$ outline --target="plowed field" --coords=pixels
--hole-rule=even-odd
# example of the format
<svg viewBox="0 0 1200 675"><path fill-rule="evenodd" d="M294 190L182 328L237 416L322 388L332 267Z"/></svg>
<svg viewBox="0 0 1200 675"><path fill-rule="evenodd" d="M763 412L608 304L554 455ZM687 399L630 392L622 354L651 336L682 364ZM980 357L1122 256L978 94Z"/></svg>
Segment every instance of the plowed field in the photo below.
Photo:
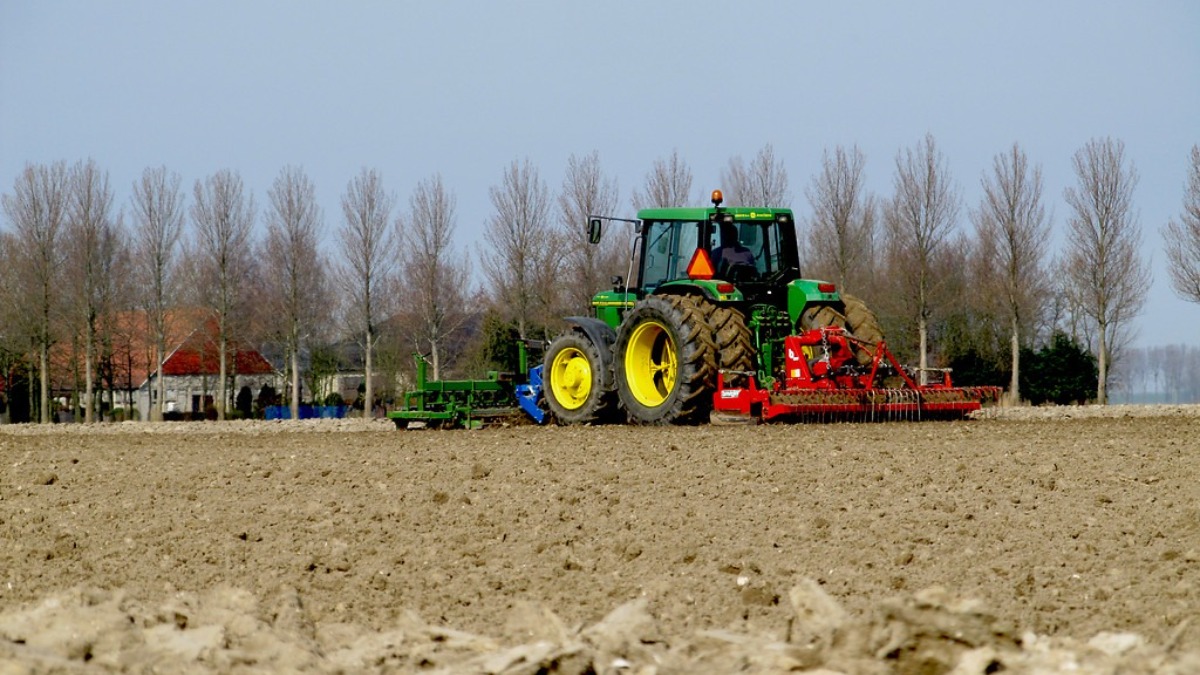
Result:
<svg viewBox="0 0 1200 675"><path fill-rule="evenodd" d="M1101 632L1133 633L1134 645L1105 652L1141 655L1140 667L1196 666L1200 630L1200 414L1188 409L1154 417L988 419L963 422L676 428L518 426L477 431L396 431L384 422L218 423L0 428L0 656L17 672L80 668L225 670L229 668L452 670L488 672L469 657L489 649L463 646L420 656L397 637L387 649L369 640L404 629L438 643L433 627L456 629L499 649L538 641L595 646L587 631L630 600L642 615L638 650L611 648L605 662L587 650L499 663L493 671L530 664L551 670L687 669L722 662L699 646L702 635L791 646L797 664L865 672L918 672L899 649L832 658L801 614L791 589L807 585L846 611L846 624L880 621L880 609L902 602L985 617L989 638L963 648L996 651L995 663L1020 671L1018 657L1004 662L1005 649L1029 649L1034 636L1084 642ZM742 660L738 668L770 670L778 666ZM204 642L203 625L218 626L220 638ZM174 631L172 647L152 636ZM248 639L252 627L273 638Z"/></svg>

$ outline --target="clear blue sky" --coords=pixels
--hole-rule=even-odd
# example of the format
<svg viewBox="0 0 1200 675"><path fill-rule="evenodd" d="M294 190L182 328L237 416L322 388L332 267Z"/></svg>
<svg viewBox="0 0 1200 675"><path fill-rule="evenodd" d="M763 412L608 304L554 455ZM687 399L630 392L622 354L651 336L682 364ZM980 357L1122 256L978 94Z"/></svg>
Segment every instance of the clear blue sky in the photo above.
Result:
<svg viewBox="0 0 1200 675"><path fill-rule="evenodd" d="M618 179L623 205L657 159L677 149L694 170L697 199L716 185L720 170L735 154L748 159L770 142L789 171L795 208L807 211L803 190L817 170L823 148L857 143L867 155L870 187L889 195L895 154L932 131L946 155L967 207L978 203L980 173L1015 140L1042 166L1058 238L1067 217L1061 191L1074 182L1069 157L1093 136L1122 138L1142 178L1135 195L1156 281L1140 322L1139 345L1200 342L1200 306L1176 299L1167 282L1158 228L1180 212L1189 148L1200 141L1200 2L703 2L699 1L513 2L24 2L0 1L0 191L9 192L24 163L93 158L108 171L122 205L143 167L162 164L182 175L186 187L221 168L239 170L262 207L268 187L284 164L302 164L316 183L330 231L340 222L339 195L361 166L377 167L404 207L415 182L439 171L458 197L459 244L471 251L491 208L487 192L512 160L528 158L556 191L568 156L598 151L605 169Z"/></svg>

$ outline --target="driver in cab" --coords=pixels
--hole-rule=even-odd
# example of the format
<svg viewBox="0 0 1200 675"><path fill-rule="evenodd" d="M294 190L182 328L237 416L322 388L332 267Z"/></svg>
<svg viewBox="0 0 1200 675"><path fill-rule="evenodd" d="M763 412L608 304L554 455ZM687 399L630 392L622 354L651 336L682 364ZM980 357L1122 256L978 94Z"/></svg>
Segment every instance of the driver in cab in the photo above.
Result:
<svg viewBox="0 0 1200 675"><path fill-rule="evenodd" d="M713 250L712 259L717 272L724 275L735 265L744 265L753 267L755 263L753 253L739 242L737 226L732 223L720 223L720 245Z"/></svg>

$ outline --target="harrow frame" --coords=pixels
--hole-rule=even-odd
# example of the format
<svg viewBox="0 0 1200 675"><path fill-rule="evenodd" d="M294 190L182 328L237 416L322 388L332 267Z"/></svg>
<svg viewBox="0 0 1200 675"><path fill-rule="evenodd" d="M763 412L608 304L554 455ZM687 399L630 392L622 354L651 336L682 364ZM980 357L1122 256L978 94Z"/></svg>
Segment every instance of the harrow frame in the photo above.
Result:
<svg viewBox="0 0 1200 675"><path fill-rule="evenodd" d="M953 385L949 369L927 369L941 375L936 383L920 384L912 369L902 366L883 341L873 344L857 339L838 326L813 329L784 339L784 377L771 379L767 386L760 385L760 373L719 371L713 399L713 420L769 421L785 419L886 421L893 420L960 419L981 408L983 404L999 400L1003 388L990 386L958 387ZM852 357L855 350L866 350L872 355L869 365L859 366Z"/></svg>

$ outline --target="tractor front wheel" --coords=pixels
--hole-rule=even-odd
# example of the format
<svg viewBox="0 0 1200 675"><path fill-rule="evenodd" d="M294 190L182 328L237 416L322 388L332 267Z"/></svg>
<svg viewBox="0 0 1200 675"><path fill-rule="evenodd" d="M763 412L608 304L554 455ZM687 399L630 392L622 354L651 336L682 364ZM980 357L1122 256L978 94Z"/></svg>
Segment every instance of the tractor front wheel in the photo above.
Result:
<svg viewBox="0 0 1200 675"><path fill-rule="evenodd" d="M698 423L706 419L711 408L716 376L716 350L710 325L697 300L684 296L649 296L638 303L626 316L619 330L615 348L616 377L618 396L631 421L645 424Z"/></svg>
<svg viewBox="0 0 1200 675"><path fill-rule="evenodd" d="M546 352L544 362L544 393L547 404L556 420L564 424L583 424L600 422L611 416L616 407L615 395L611 388L606 388L605 366L598 347L590 340L576 332L568 332L555 339Z"/></svg>

